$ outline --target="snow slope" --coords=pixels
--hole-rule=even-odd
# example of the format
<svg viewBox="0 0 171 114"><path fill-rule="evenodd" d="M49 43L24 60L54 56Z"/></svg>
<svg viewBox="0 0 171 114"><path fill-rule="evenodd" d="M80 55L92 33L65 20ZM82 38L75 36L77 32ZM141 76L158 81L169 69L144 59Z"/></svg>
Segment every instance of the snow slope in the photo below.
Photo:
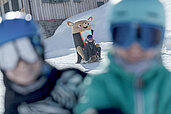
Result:
<svg viewBox="0 0 171 114"><path fill-rule="evenodd" d="M107 17L103 14L105 14L107 4L106 4L102 6L101 7L84 12L69 18L62 23L58 28L52 37L45 39L46 53L46 58L51 58L63 56L74 52L74 45L72 33L72 27L70 27L67 25L67 21L71 21L73 22L77 20L83 19L87 19L91 16L93 17L92 26L92 27L94 31L94 37L97 43L105 42L109 42L111 41L109 37L108 36L107 30L105 24L105 17Z"/></svg>
<svg viewBox="0 0 171 114"><path fill-rule="evenodd" d="M101 7L84 12L71 17L66 20L60 25L56 31L53 36L46 39L44 41L46 48L45 52L46 54L46 61L58 68L73 67L79 68L83 70L94 70L99 64L97 63L85 65L75 64L76 60L76 51L74 45L72 33L72 28L67 25L67 21L71 21L73 22L77 20L84 19L88 19L91 15L93 18L92 25L94 32L94 37L97 43L101 43L100 44L102 48L102 56L105 60L106 53L107 51L110 47L112 45L109 33L108 33L105 21L106 21L106 11L108 3L101 6ZM162 46L164 47L162 50L164 56L165 56L166 53L171 53L170 48L171 50L171 22L169 22L169 20L171 17L169 16L171 9L170 5L171 3L167 0L161 0L164 4L166 8L166 14L167 18L166 31L167 29L166 35L166 39L164 43L166 45ZM164 62L165 64L169 63L171 63L166 60L164 60L168 62ZM168 57L163 57L166 59L170 57ZM168 66L170 65L165 65Z"/></svg>
<svg viewBox="0 0 171 114"><path fill-rule="evenodd" d="M105 20L106 22L106 11L108 3L101 6L101 7L84 12L71 17L64 21L57 29L53 36L48 38L44 40L46 48L45 53L46 53L46 57L47 59L52 58L63 56L70 54L75 52L73 39L72 32L72 28L67 25L67 21L74 21L82 19L87 19L91 16L93 17L92 26L94 30L94 37L98 43L105 42L110 42L111 40L107 30ZM166 22L166 31L167 29L166 36L166 40L165 44L168 49L171 49L171 38L171 21L169 21L171 18L170 14L171 10L171 1L167 0L161 0L159 1L163 2L166 8L166 17L167 15Z"/></svg>
<svg viewBox="0 0 171 114"><path fill-rule="evenodd" d="M46 61L57 68L59 68L59 69L71 67L78 68L81 70L86 71L93 72L98 69L95 69L99 66L100 62L91 63L85 64L76 64L76 62L77 56L75 52L71 52L73 51L71 49L70 54L67 54L63 56L54 58L46 59ZM104 61L105 60L107 51L109 50L112 44L111 42L104 42L100 43L102 50L102 56L103 60L101 61Z"/></svg>
<svg viewBox="0 0 171 114"><path fill-rule="evenodd" d="M46 49L45 51L46 55L46 61L53 65L54 66L59 68L70 67L74 67L79 68L83 70L94 70L99 64L97 63L86 65L75 64L76 60L76 53L75 49L74 44L72 33L72 28L67 25L67 21L71 21L73 22L77 20L84 19L88 19L91 15L93 18L92 25L94 32L94 37L97 43L101 43L100 44L102 48L102 56L105 60L105 56L107 51L110 47L112 45L109 33L108 33L105 21L106 21L106 14L105 16L108 3L101 6L101 7L84 12L71 17L64 21L58 28L52 37L50 37L44 40L45 45ZM170 53L171 45L171 30L170 32L171 23L169 22L168 22L170 18L169 14L170 14L171 5L167 5L171 3L167 0L162 0L162 1L165 5L167 10L166 14L167 18L166 39L165 44L163 49L163 53L166 54L166 53ZM166 64L169 62L165 62ZM166 60L168 58L167 56Z"/></svg>
<svg viewBox="0 0 171 114"><path fill-rule="evenodd" d="M71 21L73 22L77 20L83 19L87 19L91 16L93 17L93 21L91 22L93 30L94 30L94 38L98 44L99 42L102 49L102 54L103 62L105 59L107 50L109 50L111 46L112 45L111 40L107 31L106 24L106 17L105 13L107 8L107 4L105 4L101 6L101 7L84 12L69 18L62 23L57 29L53 36L48 38L44 40L45 45L46 61L58 68L60 68L73 67L78 68L84 71L95 71L96 67L98 67L100 62L88 64L75 64L76 62L77 57L73 39L72 32L72 27L70 27L67 25L67 21Z"/></svg>

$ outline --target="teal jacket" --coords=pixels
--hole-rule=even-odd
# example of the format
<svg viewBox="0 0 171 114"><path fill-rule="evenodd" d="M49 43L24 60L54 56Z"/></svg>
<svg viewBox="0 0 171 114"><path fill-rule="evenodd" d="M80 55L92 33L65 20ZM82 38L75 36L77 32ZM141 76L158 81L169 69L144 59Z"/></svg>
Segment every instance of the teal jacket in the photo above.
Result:
<svg viewBox="0 0 171 114"><path fill-rule="evenodd" d="M108 63L105 67L102 73L87 77L84 82L86 86L86 90L83 95L80 99L80 101L75 110L75 113L80 114L86 110L86 109L93 108L98 109L119 108L125 114L171 114L171 73L167 70L165 68L162 64L158 66L154 66L146 72L141 76L137 77L130 73L126 73L123 68L122 68L116 64L115 63L112 55L109 52L108 57Z"/></svg>

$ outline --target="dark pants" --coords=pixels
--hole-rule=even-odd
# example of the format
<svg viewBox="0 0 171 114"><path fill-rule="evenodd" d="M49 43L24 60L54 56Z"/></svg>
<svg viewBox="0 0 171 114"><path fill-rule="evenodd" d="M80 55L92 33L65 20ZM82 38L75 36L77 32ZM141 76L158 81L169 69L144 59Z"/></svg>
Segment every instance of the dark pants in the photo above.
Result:
<svg viewBox="0 0 171 114"><path fill-rule="evenodd" d="M96 47L96 49L95 50L97 51L92 50L88 49L85 48L83 51L86 62L87 61L93 56L95 55L97 58L97 55L100 59L101 57L101 47Z"/></svg>
<svg viewBox="0 0 171 114"><path fill-rule="evenodd" d="M97 55L100 59L101 57L101 47L97 47Z"/></svg>

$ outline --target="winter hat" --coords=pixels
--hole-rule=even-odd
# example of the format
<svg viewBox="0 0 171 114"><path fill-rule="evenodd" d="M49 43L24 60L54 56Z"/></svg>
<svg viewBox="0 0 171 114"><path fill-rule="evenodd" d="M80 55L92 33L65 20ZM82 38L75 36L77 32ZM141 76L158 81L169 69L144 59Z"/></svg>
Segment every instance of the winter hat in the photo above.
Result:
<svg viewBox="0 0 171 114"><path fill-rule="evenodd" d="M110 0L110 6L108 14L108 23L109 25L117 23L126 22L131 22L144 23L148 23L158 25L164 27L165 27L165 11L163 5L158 1L160 0Z"/></svg>
<svg viewBox="0 0 171 114"><path fill-rule="evenodd" d="M0 36L1 34L0 42L0 46L1 46L6 43L10 41L15 41L15 40L23 38L28 37L32 44L32 45L39 56L43 58L44 60L44 49L40 36L40 32L38 26L33 20L31 15L20 12L16 11L18 12L9 12L2 18L0 18Z"/></svg>

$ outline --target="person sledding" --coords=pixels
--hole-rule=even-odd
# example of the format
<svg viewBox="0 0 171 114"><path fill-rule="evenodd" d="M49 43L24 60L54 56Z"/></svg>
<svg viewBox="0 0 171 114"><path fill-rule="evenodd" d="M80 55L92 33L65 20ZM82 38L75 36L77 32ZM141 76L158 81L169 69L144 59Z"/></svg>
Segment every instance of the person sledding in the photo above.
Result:
<svg viewBox="0 0 171 114"><path fill-rule="evenodd" d="M94 40L92 35L88 35L86 39L85 40L85 45L83 51L84 58L82 60L83 64L84 63L90 62L88 63L95 62L101 60L101 48L99 44L96 44L96 41Z"/></svg>
<svg viewBox="0 0 171 114"><path fill-rule="evenodd" d="M84 39L86 39L87 35L91 34L92 35L93 35L93 31L91 23L93 19L93 17L89 17L88 19L83 19L75 21L76 22L67 21L68 26L72 27L72 31L73 37L74 42L77 54L77 62L75 63L80 63L83 58L84 61L83 50L85 43Z"/></svg>

